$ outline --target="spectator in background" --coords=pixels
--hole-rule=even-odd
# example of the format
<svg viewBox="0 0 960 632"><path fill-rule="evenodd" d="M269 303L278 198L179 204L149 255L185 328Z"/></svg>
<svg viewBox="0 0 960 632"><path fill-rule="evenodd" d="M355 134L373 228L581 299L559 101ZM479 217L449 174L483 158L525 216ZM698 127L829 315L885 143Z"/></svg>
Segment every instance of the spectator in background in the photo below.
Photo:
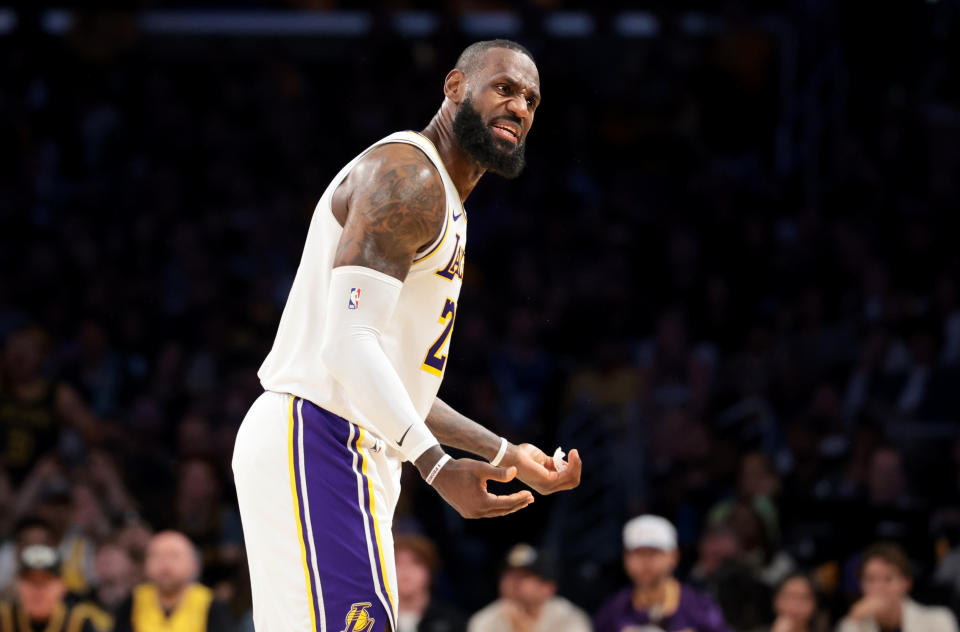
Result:
<svg viewBox="0 0 960 632"><path fill-rule="evenodd" d="M83 594L89 590L89 579L92 573L94 548L93 537L105 535L107 527L97 499L86 485L75 485L70 472L55 454L47 454L38 461L22 484L18 497L16 510L18 514L29 514L36 517L45 531L41 543L58 548L61 561L61 574L70 593Z"/></svg>
<svg viewBox="0 0 960 632"><path fill-rule="evenodd" d="M242 531L236 510L225 502L220 475L212 462L202 458L189 458L180 464L176 496L177 528L188 537L199 548L205 581L213 582L234 566L241 555Z"/></svg>
<svg viewBox="0 0 960 632"><path fill-rule="evenodd" d="M865 542L880 540L890 537L895 537L917 555L922 555L929 532L929 517L923 504L911 494L909 481L902 451L893 445L883 444L875 449L869 461L862 503L848 505L848 514L843 518L849 531L848 540L858 546Z"/></svg>
<svg viewBox="0 0 960 632"><path fill-rule="evenodd" d="M94 601L103 609L110 613L115 613L119 608L130 596L134 587L141 580L141 572L128 551L119 545L112 543L108 543L101 546L98 550L94 561L95 583L93 594Z"/></svg>
<svg viewBox="0 0 960 632"><path fill-rule="evenodd" d="M601 608L594 620L595 630L607 632L623 632L649 625L651 630L706 632L730 632L719 607L710 598L679 582L673 575L679 560L676 531L670 522L660 516L642 515L629 521L623 529L624 567L633 584L616 595Z"/></svg>
<svg viewBox="0 0 960 632"><path fill-rule="evenodd" d="M142 569L144 565L149 544L154 534L153 530L146 522L139 520L135 520L130 522L115 532L115 537L116 543L128 552L136 565Z"/></svg>
<svg viewBox="0 0 960 632"><path fill-rule="evenodd" d="M21 551L28 546L36 544L55 546L53 534L49 524L36 517L28 517L20 520L15 527L11 538L4 542L0 550L0 590L7 591L12 587L17 576L20 564L19 559Z"/></svg>
<svg viewBox="0 0 960 632"><path fill-rule="evenodd" d="M802 573L793 573L785 578L775 592L773 600L773 606L775 617L774 622L770 628L770 632L826 632L827 628L825 618L819 611L816 591L810 578Z"/></svg>
<svg viewBox="0 0 960 632"><path fill-rule="evenodd" d="M69 385L48 380L43 372L50 345L48 335L39 328L24 328L10 335L3 349L0 388L0 458L15 483L20 483L42 455L59 447L62 430L72 428L89 441L99 439L102 433L100 423L77 392Z"/></svg>
<svg viewBox="0 0 960 632"><path fill-rule="evenodd" d="M111 623L110 617L91 604L83 603L71 606L64 601L68 590L60 575L60 560L57 551L52 547L40 544L25 547L19 554L19 568L16 583L16 600L12 603L0 603L0 632L24 632L28 630L43 630L47 632L105 632L110 629Z"/></svg>
<svg viewBox="0 0 960 632"><path fill-rule="evenodd" d="M136 587L131 597L120 606L116 618L115 632L151 632L158 629L175 629L179 632L228 632L232 629L229 613L224 605L215 601L212 590L196 582L200 572L200 564L198 552L187 537L178 532L166 531L153 536L148 545L145 566L147 582Z"/></svg>
<svg viewBox="0 0 960 632"><path fill-rule="evenodd" d="M560 630L567 632L592 632L589 616L569 601L557 595L552 564L538 551L527 544L518 544L509 551L499 585L500 598L479 611L471 617L467 628L468 632L552 632Z"/></svg>
<svg viewBox="0 0 960 632"><path fill-rule="evenodd" d="M868 468L866 484L866 495L868 503L876 507L891 508L911 507L914 503L909 494L903 456L900 450L890 445L882 445L877 447L871 456Z"/></svg>
<svg viewBox="0 0 960 632"><path fill-rule="evenodd" d="M700 540L698 550L699 556L687 579L691 587L702 590L718 603L728 624L736 630L753 630L767 622L769 615L768 607L771 591L761 580L761 570L752 556L745 554L738 532L726 524L709 527Z"/></svg>
<svg viewBox="0 0 960 632"><path fill-rule="evenodd" d="M432 580L438 568L439 558L435 547L431 541L421 536L400 534L394 537L399 602L398 607L397 632L464 632L466 625L463 615L453 607L433 599L431 593Z"/></svg>
<svg viewBox="0 0 960 632"><path fill-rule="evenodd" d="M837 628L838 632L957 632L957 623L953 614L946 608L923 606L911 600L909 594L912 584L912 570L910 560L900 546L890 543L877 543L863 553L859 571L860 583L863 596L851 608Z"/></svg>
<svg viewBox="0 0 960 632"><path fill-rule="evenodd" d="M725 521L732 512L738 499L742 499L752 505L761 519L770 541L776 541L779 537L779 519L776 503L781 487L781 481L772 461L768 456L760 452L750 452L743 455L740 461L736 496L716 504L710 511L708 519L711 524L719 524Z"/></svg>
<svg viewBox="0 0 960 632"><path fill-rule="evenodd" d="M698 545L698 558L690 572L689 579L690 583L701 589L712 592L711 587L722 567L729 561L742 553L740 543L735 532L731 529L723 525L709 526L700 538Z"/></svg>

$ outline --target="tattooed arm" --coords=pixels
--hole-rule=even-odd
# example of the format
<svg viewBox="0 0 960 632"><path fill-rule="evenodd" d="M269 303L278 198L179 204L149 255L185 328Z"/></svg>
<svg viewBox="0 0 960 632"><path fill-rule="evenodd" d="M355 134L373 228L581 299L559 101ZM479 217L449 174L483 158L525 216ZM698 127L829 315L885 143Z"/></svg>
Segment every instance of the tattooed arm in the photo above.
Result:
<svg viewBox="0 0 960 632"><path fill-rule="evenodd" d="M321 351L326 366L349 395L362 417L408 460L412 460L425 479L445 453L416 410L400 378L381 345L380 335L392 316L416 251L434 240L441 229L446 209L443 181L430 161L418 148L403 144L389 144L371 151L355 167L334 195L333 213L343 227L331 274L325 335ZM489 517L510 513L528 505L534 498L526 491L499 497L486 491L487 480L510 481L516 474L516 469L495 467L473 459L448 460L433 480L433 486L443 498L465 517ZM362 291L362 308L352 301Z"/></svg>
<svg viewBox="0 0 960 632"><path fill-rule="evenodd" d="M509 445L501 462L504 466L517 468L517 478L542 495L578 487L580 480L582 464L577 450L570 450L567 469L557 472L552 458L531 444ZM477 455L489 461L495 457L500 447L500 438L488 429L459 413L437 397L426 419L426 424L441 444L457 448Z"/></svg>
<svg viewBox="0 0 960 632"><path fill-rule="evenodd" d="M443 182L435 167L419 149L409 144L392 143L374 149L361 159L334 194L333 213L344 229L336 253L334 267L358 265L374 269L402 281L406 276L416 252L435 241L442 229L446 208Z"/></svg>

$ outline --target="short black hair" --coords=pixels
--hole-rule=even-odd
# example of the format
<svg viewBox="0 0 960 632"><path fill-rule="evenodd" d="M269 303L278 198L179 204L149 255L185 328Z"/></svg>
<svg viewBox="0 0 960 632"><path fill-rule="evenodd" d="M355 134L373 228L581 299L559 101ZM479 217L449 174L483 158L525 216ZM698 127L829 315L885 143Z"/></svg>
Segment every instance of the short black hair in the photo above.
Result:
<svg viewBox="0 0 960 632"><path fill-rule="evenodd" d="M527 48L520 44L511 40L503 39L495 39L476 42L470 45L462 52L457 61L455 68L467 75L469 75L476 71L484 55L488 50L496 48L503 48L519 52L527 56L536 64L532 54Z"/></svg>

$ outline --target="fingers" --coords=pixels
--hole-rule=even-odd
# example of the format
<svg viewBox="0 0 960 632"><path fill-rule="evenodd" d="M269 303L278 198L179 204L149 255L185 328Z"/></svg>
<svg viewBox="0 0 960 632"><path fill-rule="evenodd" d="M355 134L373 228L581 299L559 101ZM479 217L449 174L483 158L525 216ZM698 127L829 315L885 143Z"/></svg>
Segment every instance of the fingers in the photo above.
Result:
<svg viewBox="0 0 960 632"><path fill-rule="evenodd" d="M527 489L513 494L498 496L491 494L487 494L486 505L479 513L479 517L494 517L506 515L520 510L528 506L534 502L534 497Z"/></svg>
<svg viewBox="0 0 960 632"><path fill-rule="evenodd" d="M517 469L514 465L506 468L485 464L478 462L481 466L480 473L482 480L491 480L504 483L512 481L516 477Z"/></svg>
<svg viewBox="0 0 960 632"><path fill-rule="evenodd" d="M543 493L552 493L558 491L573 489L579 485L582 471L582 462L580 458L578 450L574 449L568 454L567 461L567 466L562 472L551 472L548 479L550 484L549 489Z"/></svg>
<svg viewBox="0 0 960 632"><path fill-rule="evenodd" d="M579 485L582 469L582 462L578 450L574 449L569 452L567 463L567 467L564 471L560 473L560 487L564 489L570 489Z"/></svg>

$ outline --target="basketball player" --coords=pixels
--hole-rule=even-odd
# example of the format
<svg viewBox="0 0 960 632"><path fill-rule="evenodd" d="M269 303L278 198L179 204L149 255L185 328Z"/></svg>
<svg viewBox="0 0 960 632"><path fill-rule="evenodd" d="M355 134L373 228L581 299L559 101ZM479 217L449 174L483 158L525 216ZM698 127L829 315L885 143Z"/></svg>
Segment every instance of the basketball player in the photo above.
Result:
<svg viewBox="0 0 960 632"><path fill-rule="evenodd" d="M578 486L582 464L575 449L567 462L556 462L534 446L510 444L435 398L445 371L464 269L468 217L462 204L487 170L512 179L524 168L524 146L540 100L538 71L529 51L512 41L496 40L471 44L445 78L443 104L423 132L397 132L377 142L345 166L327 187L315 210L300 263L272 349L258 373L266 392L252 405L237 435L233 464L251 574L257 632L360 632L396 630L397 586L391 529L403 461L411 461L445 501L466 518L504 516L534 502L530 490L499 496L487 492L487 481L507 482L516 477L542 495ZM460 448L490 461L450 458L440 445Z"/></svg>

